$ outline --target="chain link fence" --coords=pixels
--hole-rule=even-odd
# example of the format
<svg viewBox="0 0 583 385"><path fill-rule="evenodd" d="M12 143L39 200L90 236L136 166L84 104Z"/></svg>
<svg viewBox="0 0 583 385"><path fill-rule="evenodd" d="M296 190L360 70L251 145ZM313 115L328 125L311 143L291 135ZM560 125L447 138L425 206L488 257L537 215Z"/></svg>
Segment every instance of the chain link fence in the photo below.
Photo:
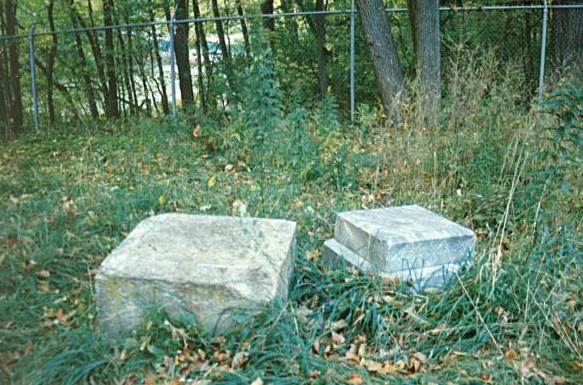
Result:
<svg viewBox="0 0 583 385"><path fill-rule="evenodd" d="M19 70L24 116L24 126L39 130L56 122L89 121L104 116L107 104L107 87L117 86L117 104L120 114L176 115L183 99L176 64L175 31L182 26L188 26L190 76L196 107L206 110L211 102L217 108L228 109L226 99L232 84L229 73L233 69L252 65L256 52L250 39L266 27L265 21L272 21L267 38L277 65L275 73L279 84L289 91L290 97L314 94L326 87L335 97L341 110L354 121L357 103L370 103L376 100L377 92L372 69L358 22L358 15L353 5L352 9L312 12L279 13L267 15L204 17L176 20L175 15L167 15L166 21L126 22L111 26L85 27L72 18L74 29L37 32L33 24L27 34L0 37L0 52L5 58L15 46L20 53ZM542 97L551 62L546 50L549 44L549 13L578 8L583 11L583 5L544 5L491 6L462 8L440 7L443 79L447 79L449 67L461 49L489 49L502 63L515 62L529 86L524 98ZM410 78L414 71L412 41L406 8L392 8L386 10L391 22L391 28L405 74ZM104 57L105 31L112 31L115 83L111 83L111 66L98 59ZM220 23L225 31L228 58L224 56L222 44L216 31ZM325 41L318 40L317 27L318 18L324 18ZM200 32L206 33L203 49ZM12 127L5 127L7 137ZM328 76L317 76L323 70Z"/></svg>

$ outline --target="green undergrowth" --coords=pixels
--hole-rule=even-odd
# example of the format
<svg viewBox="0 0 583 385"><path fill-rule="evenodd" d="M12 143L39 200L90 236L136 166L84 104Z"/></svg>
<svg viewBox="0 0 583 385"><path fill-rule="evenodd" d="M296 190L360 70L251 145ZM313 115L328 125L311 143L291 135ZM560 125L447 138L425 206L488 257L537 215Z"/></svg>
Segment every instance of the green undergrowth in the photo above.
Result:
<svg viewBox="0 0 583 385"><path fill-rule="evenodd" d="M406 117L398 124L383 124L374 109L363 107L354 126L339 121L333 98L310 110L283 104L267 73L257 73L254 82L267 89L267 98L247 99L249 104L229 117L229 124L207 119L168 121L139 118L111 123L97 123L94 131L65 128L23 137L0 148L0 384L163 384L167 383L274 384L376 383L431 384L533 383L538 384L583 383L583 213L581 189L581 91L567 83L550 96L547 112L515 105L521 82L509 75L486 90L466 83L467 90L449 89L440 129L429 130L418 126L413 117ZM238 327L224 335L208 337L195 326L154 313L140 331L111 346L101 343L96 323L93 277L102 259L141 219L163 212L176 212L287 218L298 222L296 263L289 301L268 307L255 316L240 315ZM440 293L413 293L405 282L384 281L350 270L329 270L320 263L320 246L333 232L336 211L413 203L423 205L475 230L480 244L471 268Z"/></svg>

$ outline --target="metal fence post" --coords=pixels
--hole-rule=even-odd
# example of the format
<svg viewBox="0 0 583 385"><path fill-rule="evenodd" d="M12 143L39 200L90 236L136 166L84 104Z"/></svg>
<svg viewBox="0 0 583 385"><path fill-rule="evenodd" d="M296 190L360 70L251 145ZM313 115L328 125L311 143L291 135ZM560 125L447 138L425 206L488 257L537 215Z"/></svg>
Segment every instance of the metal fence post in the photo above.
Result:
<svg viewBox="0 0 583 385"><path fill-rule="evenodd" d="M350 110L351 122L355 122L355 29L356 25L355 20L356 15L355 12L355 4L354 0L352 0L351 10L350 17Z"/></svg>
<svg viewBox="0 0 583 385"><path fill-rule="evenodd" d="M175 54L174 23L176 14L177 6L170 20L168 30L169 28L170 40L170 54L171 76L171 84L172 106L172 115L175 119L177 114L176 99L176 87L175 82L176 78L175 61Z"/></svg>
<svg viewBox="0 0 583 385"><path fill-rule="evenodd" d="M543 18L542 32L541 41L541 53L540 62L539 85L539 89L538 100L539 104L542 104L544 95L544 83L545 67L546 53L546 49L548 18L548 9L547 0L544 1Z"/></svg>
<svg viewBox="0 0 583 385"><path fill-rule="evenodd" d="M39 130L38 102L37 95L36 72L35 58L34 45L34 34L36 26L36 23L33 23L29 32L28 38L29 40L29 60L31 75L32 90L33 106L33 119L35 131Z"/></svg>

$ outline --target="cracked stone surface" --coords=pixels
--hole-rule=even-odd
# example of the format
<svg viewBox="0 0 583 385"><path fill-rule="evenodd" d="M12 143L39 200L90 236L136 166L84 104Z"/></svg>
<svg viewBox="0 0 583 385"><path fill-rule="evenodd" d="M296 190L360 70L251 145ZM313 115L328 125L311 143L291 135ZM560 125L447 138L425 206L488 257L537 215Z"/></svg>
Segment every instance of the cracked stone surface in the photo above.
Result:
<svg viewBox="0 0 583 385"><path fill-rule="evenodd" d="M337 215L334 238L325 242L322 253L324 258L330 263L347 262L365 272L373 272L385 277L397 277L402 280L412 282L417 289L440 289L465 265L469 264L476 242L476 236L472 231L441 216L416 205L406 206L344 212Z"/></svg>
<svg viewBox="0 0 583 385"><path fill-rule="evenodd" d="M118 247L113 250L103 262L96 277L97 312L101 331L106 337L118 337L121 333L134 330L143 320L148 311L165 310L172 318L194 320L210 333L220 332L229 325L231 312L235 309L251 311L268 302L278 299L283 300L287 298L289 279L292 272L295 243L296 223L284 220L179 214L163 214L146 219L139 224Z"/></svg>

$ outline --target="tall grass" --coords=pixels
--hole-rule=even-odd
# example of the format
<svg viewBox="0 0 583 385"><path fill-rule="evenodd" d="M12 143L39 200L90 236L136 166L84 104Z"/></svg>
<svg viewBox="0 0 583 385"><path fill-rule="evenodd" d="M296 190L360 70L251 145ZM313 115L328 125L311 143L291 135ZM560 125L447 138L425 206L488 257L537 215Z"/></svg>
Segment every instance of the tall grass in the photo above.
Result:
<svg viewBox="0 0 583 385"><path fill-rule="evenodd" d="M29 136L1 146L0 171L0 383L33 384L64 383L165 383L179 381L249 384L259 378L265 383L491 383L583 383L583 279L583 258L580 162L581 154L573 143L554 132L564 126L566 109L579 108L575 98L558 94L551 99L561 105L550 114L522 105L522 79L509 67L502 72L492 56L475 57L464 53L450 74L440 129L425 130L411 110L398 124L383 123L376 112L363 105L356 126L344 125L338 118L333 98L311 111L279 101L232 113L230 126L199 118L175 122L140 119L111 123L106 133L67 129ZM140 220L155 213L173 211L214 214L240 214L242 206L248 215L289 218L299 223L297 261L289 301L271 306L252 318L241 314L239 326L223 336L209 337L192 326L168 320L163 314L154 314L141 331L113 347L101 344L96 327L92 276L104 257ZM472 267L454 280L442 293L412 293L405 283L383 281L351 270L329 270L319 262L319 246L332 234L335 212L345 209L416 203L441 213L475 230L481 240ZM265 80L269 73L251 73L271 97L282 99L275 84ZM554 156L565 148L570 156ZM196 137L191 134L196 125L201 125Z"/></svg>

